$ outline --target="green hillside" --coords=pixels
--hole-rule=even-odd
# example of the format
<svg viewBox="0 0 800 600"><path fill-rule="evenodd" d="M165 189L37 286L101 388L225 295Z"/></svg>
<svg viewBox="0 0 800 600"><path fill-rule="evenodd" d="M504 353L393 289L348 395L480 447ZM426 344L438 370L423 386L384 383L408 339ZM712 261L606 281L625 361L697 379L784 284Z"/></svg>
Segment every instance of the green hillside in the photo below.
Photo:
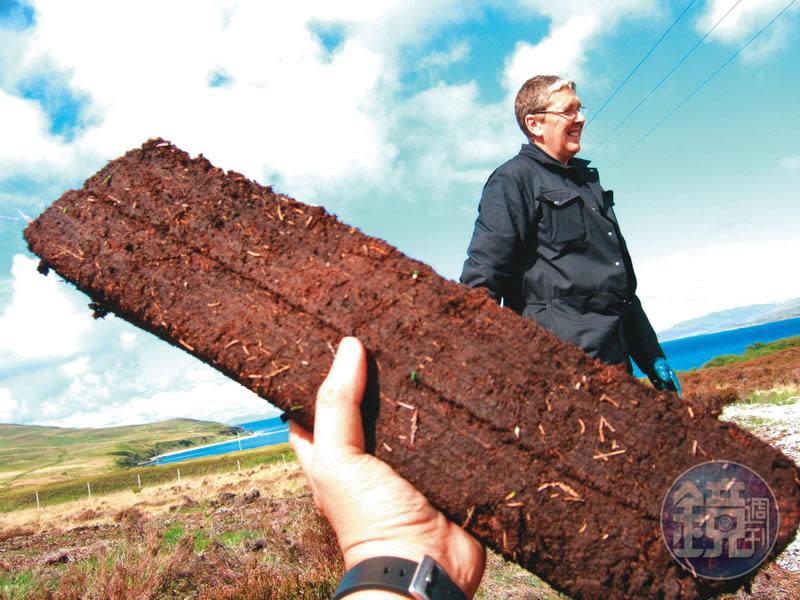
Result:
<svg viewBox="0 0 800 600"><path fill-rule="evenodd" d="M65 482L103 472L115 468L134 465L154 455L173 450L220 441L235 435L235 428L219 423L187 419L173 419L157 423L107 428L87 428L77 429L37 426L0 424L0 491L7 491L14 487L25 486L35 483L50 483Z"/></svg>
<svg viewBox="0 0 800 600"><path fill-rule="evenodd" d="M703 368L710 367L718 367L751 360L776 353L786 349L800 346L800 336L794 336L780 339L772 342L766 343L757 342L747 347L743 353L738 355L734 354L726 354L715 357L703 365Z"/></svg>

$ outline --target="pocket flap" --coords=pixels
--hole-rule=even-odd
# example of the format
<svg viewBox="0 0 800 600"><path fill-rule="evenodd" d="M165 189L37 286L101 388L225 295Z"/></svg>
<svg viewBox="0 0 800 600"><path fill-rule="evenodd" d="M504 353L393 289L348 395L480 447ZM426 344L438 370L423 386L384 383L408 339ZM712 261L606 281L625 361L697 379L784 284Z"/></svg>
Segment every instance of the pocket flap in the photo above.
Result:
<svg viewBox="0 0 800 600"><path fill-rule="evenodd" d="M571 203L580 198L580 195L577 191L569 189L558 189L554 190L541 191L539 199L557 207L561 207Z"/></svg>
<svg viewBox="0 0 800 600"><path fill-rule="evenodd" d="M614 206L615 202L614 201L614 194L613 190L603 190L602 194L605 208L609 208Z"/></svg>

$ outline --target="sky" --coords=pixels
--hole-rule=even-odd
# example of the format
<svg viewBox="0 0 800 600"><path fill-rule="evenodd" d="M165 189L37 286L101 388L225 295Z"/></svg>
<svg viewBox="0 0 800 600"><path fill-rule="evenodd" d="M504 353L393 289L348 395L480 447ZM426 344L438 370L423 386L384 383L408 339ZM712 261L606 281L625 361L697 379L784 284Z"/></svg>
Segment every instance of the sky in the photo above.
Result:
<svg viewBox="0 0 800 600"><path fill-rule="evenodd" d="M93 321L87 298L54 275L41 277L21 235L26 224L67 189L76 188L108 161L156 136L305 202L322 205L348 223L385 240L453 280L459 277L483 184L495 168L516 154L524 140L513 116L513 99L522 81L541 72L573 78L589 116L580 156L593 160L605 188L615 190L616 212L635 263L641 301L657 330L718 310L798 297L800 134L800 77L800 1L755 37L791 0L618 0L610 3L593 0L473 0L294 2L175 0L0 0L0 422L80 426L110 426L184 417L236 422L275 415L276 409L187 354L114 317ZM669 28L662 40L627 81L627 76Z"/></svg>

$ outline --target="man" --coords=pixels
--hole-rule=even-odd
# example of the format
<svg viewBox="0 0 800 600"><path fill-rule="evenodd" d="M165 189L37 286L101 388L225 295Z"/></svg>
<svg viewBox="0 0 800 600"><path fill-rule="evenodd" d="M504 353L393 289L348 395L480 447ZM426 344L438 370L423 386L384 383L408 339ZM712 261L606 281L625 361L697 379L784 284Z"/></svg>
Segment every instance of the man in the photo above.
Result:
<svg viewBox="0 0 800 600"><path fill-rule="evenodd" d="M461 280L466 285L487 288L491 296L523 316L533 319L565 340L574 343L592 356L609 363L622 363L631 371L631 357L657 388L680 391L679 381L667 363L654 331L635 293L636 280L630 256L613 210L613 191L602 189L596 169L588 167L589 161L575 158L580 149L581 134L586 121L574 82L555 76L535 76L522 85L515 100L516 121L530 142L522 146L519 154L493 172L485 185Z"/></svg>

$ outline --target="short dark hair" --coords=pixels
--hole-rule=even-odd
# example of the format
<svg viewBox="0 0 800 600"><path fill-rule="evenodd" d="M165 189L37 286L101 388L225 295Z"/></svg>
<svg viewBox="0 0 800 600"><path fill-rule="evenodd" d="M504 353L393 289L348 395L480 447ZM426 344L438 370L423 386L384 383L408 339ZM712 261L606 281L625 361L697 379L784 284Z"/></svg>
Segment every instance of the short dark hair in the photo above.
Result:
<svg viewBox="0 0 800 600"><path fill-rule="evenodd" d="M525 119L527 115L546 109L547 105L552 94L565 87L576 89L575 82L555 75L536 75L525 82L521 87L516 96L514 108L517 121L520 128L529 140L531 135L525 124Z"/></svg>

